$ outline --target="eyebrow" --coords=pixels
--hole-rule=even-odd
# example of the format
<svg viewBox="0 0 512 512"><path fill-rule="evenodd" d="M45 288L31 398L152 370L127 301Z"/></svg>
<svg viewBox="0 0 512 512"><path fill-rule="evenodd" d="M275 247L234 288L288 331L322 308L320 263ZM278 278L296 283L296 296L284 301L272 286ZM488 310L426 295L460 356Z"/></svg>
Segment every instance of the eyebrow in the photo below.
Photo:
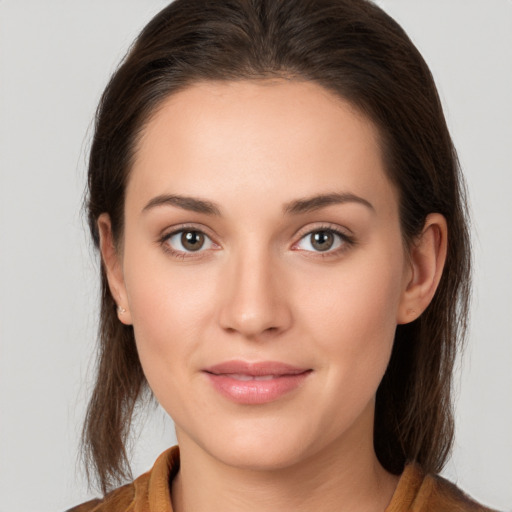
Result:
<svg viewBox="0 0 512 512"><path fill-rule="evenodd" d="M353 202L361 204L375 212L373 205L365 199L351 193L330 193L328 194L321 194L295 200L288 203L283 207L283 213L289 215L298 215L314 211L332 205L349 203ZM145 212L159 206L174 206L186 210L213 216L222 216L221 210L220 206L213 202L206 200L189 196L169 194L164 194L155 197L148 202L142 211Z"/></svg>
<svg viewBox="0 0 512 512"><path fill-rule="evenodd" d="M376 210L370 202L363 198L351 193L331 193L317 195L307 198L298 199L286 204L284 208L284 213L294 215L302 214L317 210L331 205L340 204L351 203L353 202L361 204L373 211Z"/></svg>
<svg viewBox="0 0 512 512"><path fill-rule="evenodd" d="M220 207L211 201L188 196L163 194L151 199L142 211L145 212L155 207L168 205L169 206L175 206L185 210L206 214L208 215L221 216Z"/></svg>

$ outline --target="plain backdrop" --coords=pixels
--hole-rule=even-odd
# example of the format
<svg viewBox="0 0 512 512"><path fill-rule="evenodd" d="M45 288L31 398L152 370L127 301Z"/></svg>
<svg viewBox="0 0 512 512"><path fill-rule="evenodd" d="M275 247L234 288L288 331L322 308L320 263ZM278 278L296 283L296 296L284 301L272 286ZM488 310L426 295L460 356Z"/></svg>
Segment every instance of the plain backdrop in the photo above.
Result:
<svg viewBox="0 0 512 512"><path fill-rule="evenodd" d="M88 145L95 106L109 76L141 27L168 2L157 0L0 0L0 512L46 512L63 510L90 497L77 462L78 438L92 371L96 327L97 261L89 242L81 213ZM512 302L512 3L508 0L382 0L378 3L402 24L431 66L468 182L474 219L475 287L470 343L456 374L457 404L457 434L454 453L444 473L477 499L501 510L512 510L512 351L511 334ZM174 442L173 426L161 410L143 412L132 461L135 476L149 468L158 454Z"/></svg>

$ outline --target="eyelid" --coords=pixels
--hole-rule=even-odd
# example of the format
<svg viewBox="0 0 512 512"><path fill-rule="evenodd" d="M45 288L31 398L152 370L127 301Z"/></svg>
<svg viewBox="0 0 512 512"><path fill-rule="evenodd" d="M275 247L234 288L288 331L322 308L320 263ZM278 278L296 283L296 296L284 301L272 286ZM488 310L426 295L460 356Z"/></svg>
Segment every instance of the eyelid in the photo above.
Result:
<svg viewBox="0 0 512 512"><path fill-rule="evenodd" d="M194 231L199 232L205 235L212 240L216 237L210 232L212 231L205 226L192 223L184 223L176 225L173 226L169 226L162 230L158 236L159 240L166 238L167 239L171 236L179 232L184 231Z"/></svg>

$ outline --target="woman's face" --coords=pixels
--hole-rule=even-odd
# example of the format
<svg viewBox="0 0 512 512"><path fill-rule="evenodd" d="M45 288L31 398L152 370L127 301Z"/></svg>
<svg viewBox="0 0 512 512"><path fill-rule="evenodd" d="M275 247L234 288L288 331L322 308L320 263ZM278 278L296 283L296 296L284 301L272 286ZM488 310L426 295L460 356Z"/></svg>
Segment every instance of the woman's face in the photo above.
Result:
<svg viewBox="0 0 512 512"><path fill-rule="evenodd" d="M119 318L133 325L141 363L150 386L159 402L174 419L180 444L193 446L228 464L241 467L268 468L285 467L327 450L349 450L371 445L375 394L390 357L395 329L403 314L403 299L411 273L400 233L397 193L385 174L375 126L346 103L314 83L277 80L199 83L169 97L149 122L139 143L126 192L124 242L114 294L127 311Z"/></svg>

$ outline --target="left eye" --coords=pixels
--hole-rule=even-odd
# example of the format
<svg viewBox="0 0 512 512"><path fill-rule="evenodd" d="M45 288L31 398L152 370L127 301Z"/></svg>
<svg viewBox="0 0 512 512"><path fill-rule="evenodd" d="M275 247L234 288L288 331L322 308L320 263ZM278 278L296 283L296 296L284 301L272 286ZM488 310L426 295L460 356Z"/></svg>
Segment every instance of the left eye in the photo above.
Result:
<svg viewBox="0 0 512 512"><path fill-rule="evenodd" d="M331 229L322 229L313 231L302 237L297 246L299 249L308 251L319 252L325 252L334 250L342 246L346 241L346 237L339 233Z"/></svg>
<svg viewBox="0 0 512 512"><path fill-rule="evenodd" d="M213 243L211 239L203 232L196 230L182 230L171 234L167 237L166 242L173 250L181 252L197 252L203 249L208 249L212 247Z"/></svg>

